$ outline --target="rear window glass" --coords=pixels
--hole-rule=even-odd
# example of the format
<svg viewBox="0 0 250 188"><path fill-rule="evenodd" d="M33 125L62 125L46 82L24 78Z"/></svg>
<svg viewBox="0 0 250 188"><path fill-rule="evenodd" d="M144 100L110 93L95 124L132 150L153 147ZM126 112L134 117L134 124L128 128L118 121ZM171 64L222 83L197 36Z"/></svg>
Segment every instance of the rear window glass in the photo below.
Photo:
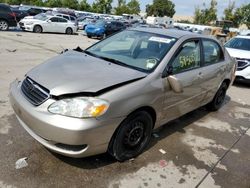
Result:
<svg viewBox="0 0 250 188"><path fill-rule="evenodd" d="M242 50L250 51L250 39L244 38L235 38L231 39L227 44L226 42L225 47L230 48Z"/></svg>
<svg viewBox="0 0 250 188"><path fill-rule="evenodd" d="M220 62L223 58L223 53L221 49L218 44L212 41L208 40L203 40L204 56L205 64L207 64L205 65L212 64Z"/></svg>

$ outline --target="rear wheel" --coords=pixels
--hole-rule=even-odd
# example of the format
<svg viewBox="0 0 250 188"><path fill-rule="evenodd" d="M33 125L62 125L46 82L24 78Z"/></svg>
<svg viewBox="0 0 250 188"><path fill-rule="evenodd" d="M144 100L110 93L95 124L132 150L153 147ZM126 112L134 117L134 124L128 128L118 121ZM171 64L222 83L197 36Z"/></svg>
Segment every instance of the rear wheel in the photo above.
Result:
<svg viewBox="0 0 250 188"><path fill-rule="evenodd" d="M9 29L9 25L7 21L3 20L0 20L0 30L5 31Z"/></svg>
<svg viewBox="0 0 250 188"><path fill-rule="evenodd" d="M37 25L36 25L33 30L34 33L42 33L43 30L41 26Z"/></svg>
<svg viewBox="0 0 250 188"><path fill-rule="evenodd" d="M66 34L71 35L73 34L73 32L72 28L67 28L66 30Z"/></svg>
<svg viewBox="0 0 250 188"><path fill-rule="evenodd" d="M153 127L153 122L152 118L149 113L148 113L144 111L139 111L132 114L125 119L121 124L113 137L109 147L109 151L111 155L115 157L118 161L124 161L135 157L142 153L148 144L150 140Z"/></svg>
<svg viewBox="0 0 250 188"><path fill-rule="evenodd" d="M226 96L226 92L228 88L228 86L224 81L218 90L212 101L207 105L207 108L212 111L216 111L220 109L224 102Z"/></svg>
<svg viewBox="0 0 250 188"><path fill-rule="evenodd" d="M92 38L91 35L87 35L88 38Z"/></svg>

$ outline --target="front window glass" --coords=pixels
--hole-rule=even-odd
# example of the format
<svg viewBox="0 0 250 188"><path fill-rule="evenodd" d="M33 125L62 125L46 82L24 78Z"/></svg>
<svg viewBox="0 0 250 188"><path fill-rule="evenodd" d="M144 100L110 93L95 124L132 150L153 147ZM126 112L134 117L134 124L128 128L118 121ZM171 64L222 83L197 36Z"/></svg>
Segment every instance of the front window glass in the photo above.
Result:
<svg viewBox="0 0 250 188"><path fill-rule="evenodd" d="M173 69L173 73L175 74L192 69L200 66L200 48L199 41L189 41L191 42L186 42L181 48L179 52L175 57L173 62L172 65Z"/></svg>
<svg viewBox="0 0 250 188"><path fill-rule="evenodd" d="M34 19L40 20L44 21L48 19L47 15L43 13L41 14L37 14L39 15L34 16Z"/></svg>
<svg viewBox="0 0 250 188"><path fill-rule="evenodd" d="M176 38L150 33L138 31L123 31L96 44L86 50L86 53L92 54L94 56L108 60L115 63L126 66L143 71L149 72L153 70L160 62L163 58L168 52L176 41Z"/></svg>
<svg viewBox="0 0 250 188"><path fill-rule="evenodd" d="M230 48L242 50L250 51L250 39L244 38L235 38L231 39L227 44L226 42L225 47Z"/></svg>

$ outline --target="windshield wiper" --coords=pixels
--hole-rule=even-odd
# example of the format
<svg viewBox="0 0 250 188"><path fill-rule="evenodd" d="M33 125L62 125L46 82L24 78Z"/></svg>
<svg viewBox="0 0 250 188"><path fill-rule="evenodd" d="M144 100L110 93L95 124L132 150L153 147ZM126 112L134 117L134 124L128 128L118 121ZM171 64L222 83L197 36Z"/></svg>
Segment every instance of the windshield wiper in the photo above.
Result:
<svg viewBox="0 0 250 188"><path fill-rule="evenodd" d="M104 57L100 56L101 59L111 62L118 65L127 67L131 68L132 66L126 64L118 60L112 58L106 57Z"/></svg>
<svg viewBox="0 0 250 188"><path fill-rule="evenodd" d="M86 50L83 52L91 56L102 59L109 62L122 66L137 70L142 72L146 72L146 71L140 68L129 65L122 62L118 60L112 58L101 56L98 55L89 51Z"/></svg>
<svg viewBox="0 0 250 188"><path fill-rule="evenodd" d="M111 58L97 55L89 51L84 51L84 53L85 53L92 56L102 59L106 61L108 61L115 64L127 67L132 68L132 66L126 64L118 60Z"/></svg>

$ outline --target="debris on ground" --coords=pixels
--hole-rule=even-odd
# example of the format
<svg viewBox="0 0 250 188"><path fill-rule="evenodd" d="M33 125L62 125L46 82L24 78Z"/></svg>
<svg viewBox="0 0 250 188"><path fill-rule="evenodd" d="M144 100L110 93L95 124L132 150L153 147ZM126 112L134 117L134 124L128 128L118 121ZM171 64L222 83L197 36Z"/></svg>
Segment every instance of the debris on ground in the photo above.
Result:
<svg viewBox="0 0 250 188"><path fill-rule="evenodd" d="M21 158L16 161L15 166L16 169L20 169L28 166L28 164L26 160L29 158L25 157L23 158Z"/></svg>
<svg viewBox="0 0 250 188"><path fill-rule="evenodd" d="M159 149L159 150L162 154L166 154L166 151L162 149Z"/></svg>
<svg viewBox="0 0 250 188"><path fill-rule="evenodd" d="M17 51L17 49L12 50L6 49L6 51L11 52L13 53Z"/></svg>
<svg viewBox="0 0 250 188"><path fill-rule="evenodd" d="M16 36L23 36L20 34L16 34Z"/></svg>
<svg viewBox="0 0 250 188"><path fill-rule="evenodd" d="M166 160L161 160L160 159L159 164L161 167L166 167L168 163L167 162Z"/></svg>

